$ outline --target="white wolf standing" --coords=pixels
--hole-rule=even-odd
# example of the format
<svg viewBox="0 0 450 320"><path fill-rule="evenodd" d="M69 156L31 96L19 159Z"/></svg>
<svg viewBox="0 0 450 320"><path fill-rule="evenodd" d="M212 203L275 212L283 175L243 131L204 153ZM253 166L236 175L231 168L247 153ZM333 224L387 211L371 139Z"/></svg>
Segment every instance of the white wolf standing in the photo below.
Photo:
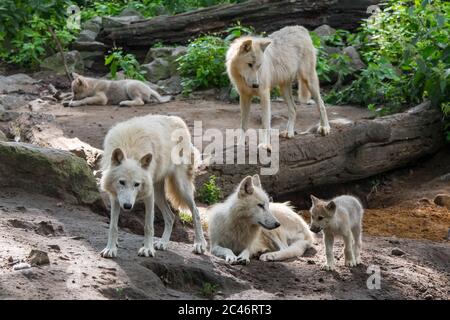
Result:
<svg viewBox="0 0 450 320"><path fill-rule="evenodd" d="M208 227L212 254L222 258L231 263L249 263L251 257L258 253L264 252L259 259L263 261L277 261L303 255L304 251L312 246L312 235L303 219L296 214L287 203L269 203L269 198L262 188L259 175L249 176L242 180L237 189L224 203L217 204L210 209Z"/></svg>
<svg viewBox="0 0 450 320"><path fill-rule="evenodd" d="M271 122L270 89L279 85L283 98L288 106L288 119L287 128L281 135L291 139L295 134L294 130L297 107L292 96L292 82L297 79L299 89L298 94L301 102L306 103L312 97L316 104L320 113L320 125L317 131L323 135L329 134L330 128L324 103L321 97L318 77L316 71L316 51L307 30L300 26L289 26L273 33L267 38L250 37L246 36L236 39L231 45L227 53L226 59L227 71L230 79L240 94L241 120L241 128L244 134L248 127L249 114L252 97L259 96L262 108L262 127L267 130L261 145L270 149L269 141ZM242 135L241 143L246 138Z"/></svg>
<svg viewBox="0 0 450 320"><path fill-rule="evenodd" d="M323 230L326 255L326 265L323 267L328 270L334 270L335 266L333 252L334 237L337 235L343 237L345 246L344 251L345 261L345 265L352 267L361 263L360 252L362 244L362 219L364 210L360 202L355 197L346 195L340 196L328 201L319 199L311 195L312 204L311 213L311 225L310 230L317 233Z"/></svg>
<svg viewBox="0 0 450 320"><path fill-rule="evenodd" d="M109 193L111 205L111 216L109 234L107 246L100 254L104 257L113 257L117 256L118 220L120 209L131 210L137 200L143 200L145 205L144 245L137 253L142 256L154 256L154 248L165 251L169 241L174 220L174 216L166 199L166 193L171 203L176 207L187 207L192 213L195 232L194 252L201 254L206 250L206 242L204 238L198 210L194 201L194 174L197 166L196 161L199 154L197 149L192 145L189 130L181 118L173 116L148 115L141 117L136 117L118 124L111 128L105 138L104 145L104 152L102 160L103 174L100 188ZM158 206L164 217L165 227L161 240L153 244L154 202ZM181 150L189 157L189 161L174 160Z"/></svg>
<svg viewBox="0 0 450 320"><path fill-rule="evenodd" d="M85 77L75 73L72 73L74 79L71 85L72 86L73 100L69 102L69 107L75 107L85 105L96 105L117 104L121 106L139 106L151 101L152 96L156 98L158 102L162 103L170 101L170 96L160 96L158 93L143 82L136 80L108 80Z"/></svg>

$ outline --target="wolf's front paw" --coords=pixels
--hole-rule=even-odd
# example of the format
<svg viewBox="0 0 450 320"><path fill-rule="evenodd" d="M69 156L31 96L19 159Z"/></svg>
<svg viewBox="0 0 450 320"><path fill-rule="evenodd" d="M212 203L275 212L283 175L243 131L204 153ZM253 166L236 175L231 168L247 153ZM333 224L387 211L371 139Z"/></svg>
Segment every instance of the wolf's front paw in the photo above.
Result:
<svg viewBox="0 0 450 320"><path fill-rule="evenodd" d="M166 250L168 246L168 242L166 242L161 240L154 242L154 248L157 250L165 251Z"/></svg>
<svg viewBox="0 0 450 320"><path fill-rule="evenodd" d="M345 262L345 266L351 267L355 267L357 265L356 261L352 259L353 260L346 260Z"/></svg>
<svg viewBox="0 0 450 320"><path fill-rule="evenodd" d="M205 253L207 247L207 243L206 240L203 239L203 240L199 242L195 242L194 245L193 252L197 254L201 254Z"/></svg>
<svg viewBox="0 0 450 320"><path fill-rule="evenodd" d="M322 267L323 270L330 271L334 271L335 269L335 265L333 264L324 264Z"/></svg>
<svg viewBox="0 0 450 320"><path fill-rule="evenodd" d="M155 252L154 248L148 247L141 247L138 252L138 256L153 257L155 256Z"/></svg>
<svg viewBox="0 0 450 320"><path fill-rule="evenodd" d="M225 261L230 264L236 264L238 258L234 255L228 255L225 257Z"/></svg>
<svg viewBox="0 0 450 320"><path fill-rule="evenodd" d="M250 263L250 259L249 252L246 250L237 257L237 263L246 265Z"/></svg>
<svg viewBox="0 0 450 320"><path fill-rule="evenodd" d="M100 255L104 258L113 258L117 257L117 247L107 247L101 251Z"/></svg>
<svg viewBox="0 0 450 320"><path fill-rule="evenodd" d="M324 126L320 125L322 126L319 126L317 132L323 136L325 136L329 134L331 130L330 126L328 125Z"/></svg>
<svg viewBox="0 0 450 320"><path fill-rule="evenodd" d="M264 253L266 254L263 254L258 258L262 261L266 261L264 262L271 261L275 261L276 259L275 255L272 253Z"/></svg>
<svg viewBox="0 0 450 320"><path fill-rule="evenodd" d="M355 259L356 263L356 265L358 265L362 264L362 261L360 257L359 257Z"/></svg>
<svg viewBox="0 0 450 320"><path fill-rule="evenodd" d="M290 132L286 130L280 132L280 137L287 138L289 139L294 137L295 133L296 132L291 131L293 132Z"/></svg>

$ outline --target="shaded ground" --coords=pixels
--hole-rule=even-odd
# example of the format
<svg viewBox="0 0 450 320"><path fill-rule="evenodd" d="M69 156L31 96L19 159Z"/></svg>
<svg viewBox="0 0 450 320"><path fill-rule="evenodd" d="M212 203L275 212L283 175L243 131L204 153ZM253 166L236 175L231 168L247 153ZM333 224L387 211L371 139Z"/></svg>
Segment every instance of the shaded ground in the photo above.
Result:
<svg viewBox="0 0 450 320"><path fill-rule="evenodd" d="M103 259L98 254L106 243L107 221L84 208L64 205L54 199L32 195L16 190L2 190L0 201L0 257L0 298L39 299L109 299L131 299L154 298L162 299L203 298L205 284L217 285L214 298L272 299L449 299L450 249L448 245L435 242L365 236L363 256L364 265L350 270L343 266L342 245L339 241L336 246L337 272L321 271L320 266L324 261L322 241L317 239L314 249L308 251L306 256L293 261L278 263L265 263L253 260L249 266L231 266L210 255L198 256L190 252L191 244L171 242L167 252L157 252L157 258L142 258L137 256L137 250L142 242L142 237L121 230L119 238L119 257L114 260ZM26 259L31 249L37 248L49 253L50 265L17 271L13 270L9 261ZM369 265L379 266L381 273L381 289L369 290L366 285L368 275L366 271ZM37 234L34 227L43 221L57 229L57 233L45 235ZM406 253L399 257L391 254L393 247L402 249Z"/></svg>

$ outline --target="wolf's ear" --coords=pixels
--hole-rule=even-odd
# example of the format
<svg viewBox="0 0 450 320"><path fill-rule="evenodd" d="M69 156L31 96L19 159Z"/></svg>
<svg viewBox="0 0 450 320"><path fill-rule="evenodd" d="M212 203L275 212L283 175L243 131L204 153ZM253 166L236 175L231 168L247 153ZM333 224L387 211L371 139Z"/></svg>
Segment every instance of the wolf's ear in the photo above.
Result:
<svg viewBox="0 0 450 320"><path fill-rule="evenodd" d="M113 166L118 166L121 164L125 157L123 152L120 148L116 148L113 152L111 158L111 162Z"/></svg>
<svg viewBox="0 0 450 320"><path fill-rule="evenodd" d="M258 174L254 174L256 175L253 175L252 179L253 181L253 185L260 188L262 187L259 175Z"/></svg>
<svg viewBox="0 0 450 320"><path fill-rule="evenodd" d="M239 197L245 197L245 196L253 194L254 190L254 188L253 181L251 176L247 176L247 177L243 179L240 185L239 193Z"/></svg>
<svg viewBox="0 0 450 320"><path fill-rule="evenodd" d="M321 200L313 195L310 195L311 200L314 205L318 203L318 202Z"/></svg>
<svg viewBox="0 0 450 320"><path fill-rule="evenodd" d="M330 201L326 206L326 209L331 212L334 212L336 208L336 205L334 201Z"/></svg>
<svg viewBox="0 0 450 320"><path fill-rule="evenodd" d="M247 53L251 51L252 45L252 40L250 39L243 41L240 47L240 53Z"/></svg>
<svg viewBox="0 0 450 320"><path fill-rule="evenodd" d="M264 52L269 45L270 45L272 41L270 40L263 40L262 42L261 40L260 47L262 52Z"/></svg>
<svg viewBox="0 0 450 320"><path fill-rule="evenodd" d="M75 85L80 86L78 87L85 86L85 82L84 81L81 77L76 77L74 81Z"/></svg>
<svg viewBox="0 0 450 320"><path fill-rule="evenodd" d="M152 160L152 156L153 157L151 153L149 153L147 154L141 158L140 163L142 168L147 170Z"/></svg>

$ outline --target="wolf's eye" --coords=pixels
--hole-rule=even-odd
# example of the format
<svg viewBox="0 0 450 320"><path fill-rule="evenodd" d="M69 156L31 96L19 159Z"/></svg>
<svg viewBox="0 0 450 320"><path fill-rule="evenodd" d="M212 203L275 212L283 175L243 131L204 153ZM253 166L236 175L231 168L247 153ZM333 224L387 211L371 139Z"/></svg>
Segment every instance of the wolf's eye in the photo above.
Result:
<svg viewBox="0 0 450 320"><path fill-rule="evenodd" d="M321 217L320 215L318 218L319 221L323 219L322 215Z"/></svg>
<svg viewBox="0 0 450 320"><path fill-rule="evenodd" d="M123 180L119 180L120 185L121 185L125 186L126 182Z"/></svg>
<svg viewBox="0 0 450 320"><path fill-rule="evenodd" d="M253 64L252 63L248 63L248 66L251 68L253 68Z"/></svg>
<svg viewBox="0 0 450 320"><path fill-rule="evenodd" d="M259 207L263 209L264 209L264 204L258 204Z"/></svg>
<svg viewBox="0 0 450 320"><path fill-rule="evenodd" d="M135 188L136 187L139 187L140 183L134 183Z"/></svg>

